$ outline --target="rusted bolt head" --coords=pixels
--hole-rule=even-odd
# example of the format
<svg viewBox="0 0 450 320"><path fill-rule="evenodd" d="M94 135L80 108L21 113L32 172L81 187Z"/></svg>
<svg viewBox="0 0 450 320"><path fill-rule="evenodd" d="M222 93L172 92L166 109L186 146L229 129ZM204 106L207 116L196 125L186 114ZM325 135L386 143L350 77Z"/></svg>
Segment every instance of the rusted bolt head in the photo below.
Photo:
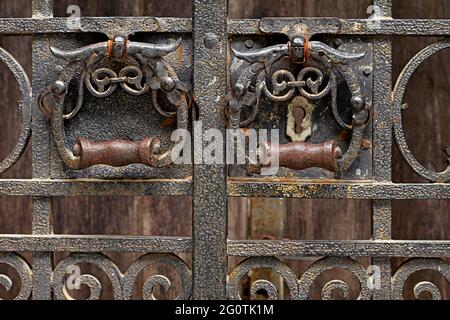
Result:
<svg viewBox="0 0 450 320"><path fill-rule="evenodd" d="M302 37L297 36L292 39L290 43L290 53L291 57L295 59L298 62L304 62L305 58L305 39Z"/></svg>
<svg viewBox="0 0 450 320"><path fill-rule="evenodd" d="M66 90L66 86L64 82L60 80L57 80L52 86L51 91L56 95L62 95Z"/></svg>
<svg viewBox="0 0 450 320"><path fill-rule="evenodd" d="M174 90L175 86L175 82L173 78L171 77L165 77L161 79L161 87L164 91L169 92L173 90Z"/></svg>
<svg viewBox="0 0 450 320"><path fill-rule="evenodd" d="M240 97L244 95L245 91L244 85L240 83L235 85L234 90L236 94L236 95Z"/></svg>
<svg viewBox="0 0 450 320"><path fill-rule="evenodd" d="M358 111L362 111L363 110L365 106L365 102L363 98L360 96L353 96L351 99L351 105L352 105L354 110Z"/></svg>
<svg viewBox="0 0 450 320"><path fill-rule="evenodd" d="M304 39L301 37L294 37L292 40L292 46L295 47L303 47L304 45Z"/></svg>
<svg viewBox="0 0 450 320"><path fill-rule="evenodd" d="M370 140L366 139L363 139L361 142L361 147L364 149L369 149L371 147L371 143Z"/></svg>
<svg viewBox="0 0 450 320"><path fill-rule="evenodd" d="M204 44L206 48L211 49L215 47L218 43L219 41L219 37L217 34L213 33L207 33L204 38Z"/></svg>
<svg viewBox="0 0 450 320"><path fill-rule="evenodd" d="M125 42L125 38L124 37L119 35L120 36L115 36L114 38L114 42L121 42L121 43Z"/></svg>
<svg viewBox="0 0 450 320"><path fill-rule="evenodd" d="M369 76L372 72L372 67L370 66L365 66L363 69L363 73L365 76Z"/></svg>
<svg viewBox="0 0 450 320"><path fill-rule="evenodd" d="M340 39L335 39L334 42L335 43L333 43L336 48L340 47L343 43L344 42Z"/></svg>

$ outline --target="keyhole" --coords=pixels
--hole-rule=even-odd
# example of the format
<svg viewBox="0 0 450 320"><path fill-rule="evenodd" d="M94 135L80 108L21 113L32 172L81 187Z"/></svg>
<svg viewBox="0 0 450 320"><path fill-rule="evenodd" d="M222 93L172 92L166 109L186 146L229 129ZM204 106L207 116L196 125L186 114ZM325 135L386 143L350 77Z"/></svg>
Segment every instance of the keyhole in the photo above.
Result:
<svg viewBox="0 0 450 320"><path fill-rule="evenodd" d="M295 125L294 130L296 134L300 134L302 132L302 128L301 125L304 118L306 114L305 110L301 107L297 106L293 109L293 114L295 121Z"/></svg>

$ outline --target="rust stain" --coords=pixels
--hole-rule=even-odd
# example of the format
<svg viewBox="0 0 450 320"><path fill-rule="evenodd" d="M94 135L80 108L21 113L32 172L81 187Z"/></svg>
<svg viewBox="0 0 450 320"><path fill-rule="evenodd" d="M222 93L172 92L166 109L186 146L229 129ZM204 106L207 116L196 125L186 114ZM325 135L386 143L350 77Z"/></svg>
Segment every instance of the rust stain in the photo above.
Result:
<svg viewBox="0 0 450 320"><path fill-rule="evenodd" d="M174 117L170 117L172 118L166 118L160 123L160 127L163 128L165 128L175 125L176 121L176 118Z"/></svg>
<svg viewBox="0 0 450 320"><path fill-rule="evenodd" d="M177 54L178 62L181 66L183 59L183 51L181 46L179 46L176 50Z"/></svg>
<svg viewBox="0 0 450 320"><path fill-rule="evenodd" d="M349 132L345 130L343 130L339 133L338 138L339 140L344 141L349 140L350 136Z"/></svg>

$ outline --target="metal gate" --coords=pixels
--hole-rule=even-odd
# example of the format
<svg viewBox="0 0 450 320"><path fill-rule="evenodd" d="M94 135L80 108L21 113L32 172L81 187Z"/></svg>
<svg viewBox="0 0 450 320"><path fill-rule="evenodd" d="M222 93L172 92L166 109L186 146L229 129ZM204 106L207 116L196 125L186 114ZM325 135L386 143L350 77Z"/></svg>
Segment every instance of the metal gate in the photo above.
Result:
<svg viewBox="0 0 450 320"><path fill-rule="evenodd" d="M31 235L0 235L0 263L10 265L20 275L21 287L16 299L58 299L71 298L67 288L67 271L73 265L91 263L104 271L109 279L116 299L130 299L138 276L147 266L157 263L168 264L180 274L182 286L178 299L241 299L241 283L251 270L266 269L282 280L276 283L257 278L251 285L249 297L264 291L269 298L282 298L281 290L291 299L307 299L315 280L328 269L346 269L355 276L360 286L359 299L402 299L405 282L412 273L421 270L435 270L450 282L450 266L441 259L450 255L450 241L391 240L391 199L450 199L450 167L439 173L428 170L416 160L408 147L402 128L403 95L409 79L419 65L436 52L449 47L450 21L444 19L401 20L391 18L391 0L374 0L375 15L369 19L299 18L227 19L227 0L193 0L193 18L119 17L83 17L73 26L68 19L53 17L53 0L33 0L33 16L29 18L0 18L0 34L33 36L33 67L32 84L18 62L5 49L0 49L0 58L16 77L22 96L18 104L22 119L21 133L13 150L0 164L2 174L19 159L32 133L33 179L1 179L0 190L1 195L28 195L33 197L33 231ZM227 197L315 198L320 199L367 199L373 202L372 240L339 241L305 240L227 240ZM193 204L192 237L55 235L52 231L52 198L76 195L191 195ZM226 128L247 134L252 130L278 128L280 135L277 142L272 137L258 144L258 150L278 159L280 169L273 175L264 175L268 163L256 164L247 156L239 165L228 165L225 154L214 154L220 161L210 164L196 158L203 141L192 143L193 163L174 164L168 155L175 147L170 136L175 128L200 136L208 129L227 137ZM392 89L391 54L392 37L398 35L443 37L421 51L407 64ZM410 168L431 183L392 183L391 178L391 149L393 138ZM133 252L142 254L124 273L102 252ZM170 280L163 275L155 275L145 280L142 297L152 299L155 287L171 288ZM284 257L318 257L301 275L296 275L285 261ZM100 298L102 288L95 276L84 274L78 279L90 287L90 299ZM322 288L322 299L331 298L334 290L348 291L348 285L340 280L332 280ZM427 291L436 299L441 297L440 288L424 280L414 285L414 295ZM366 270L354 257L369 257L378 269ZM391 270L391 257L411 258L397 270ZM231 256L246 258L229 273L227 259ZM55 266L52 261L53 252L73 252ZM178 253L192 253L192 267L181 259ZM32 252L31 266L18 252ZM7 289L12 286L11 279L3 274L2 283ZM226 139L218 143L224 148Z"/></svg>

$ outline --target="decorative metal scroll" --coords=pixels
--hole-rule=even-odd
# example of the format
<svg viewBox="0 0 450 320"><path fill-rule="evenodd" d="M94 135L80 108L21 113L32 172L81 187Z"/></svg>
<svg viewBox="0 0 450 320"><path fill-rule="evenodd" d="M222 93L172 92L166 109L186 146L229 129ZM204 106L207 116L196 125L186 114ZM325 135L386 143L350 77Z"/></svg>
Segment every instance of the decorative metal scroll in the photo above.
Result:
<svg viewBox="0 0 450 320"><path fill-rule="evenodd" d="M152 265L159 264L173 267L181 278L181 290L175 299L188 299L191 294L192 279L190 267L180 258L173 254L145 254L131 264L126 273L122 274L116 265L105 255L98 253L74 253L62 261L54 268L52 285L54 294L56 299L74 299L67 290L67 271L69 267L82 264L93 264L102 270L107 276L112 286L114 298L120 300L124 299L126 300L131 299L135 283L139 274L148 267ZM158 285L166 292L171 289L172 283L166 276L157 274L149 277L145 280L142 294L144 299L155 300L154 290ZM90 293L88 299L95 300L100 299L102 291L102 286L100 280L92 274L82 274L80 277L80 283L89 287Z"/></svg>
<svg viewBox="0 0 450 320"><path fill-rule="evenodd" d="M233 128L245 127L253 121L258 113L258 108L263 94L272 101L279 102L288 101L298 94L310 100L317 100L331 94L331 110L336 121L343 129L352 131L352 136L349 148L339 161L338 170L347 170L357 157L364 131L370 120L371 113L365 99L362 95L360 84L350 64L363 58L365 53L352 54L336 50L321 42L315 41L310 41L306 38L297 35L290 42L259 49L242 52L232 48L236 60L233 64L232 69L238 69L245 61L245 66L234 83L232 95L229 101L228 113L229 125ZM339 115L337 104L337 87L336 72L340 73L344 78L351 93L351 104L353 112L353 124L346 124ZM310 65L301 69L297 76L287 69L272 70L275 63L286 56L293 62L299 64L310 63ZM244 107L251 107L251 112L248 118L241 120L241 112ZM329 78L324 87L325 78L324 74L328 74Z"/></svg>
<svg viewBox="0 0 450 320"><path fill-rule="evenodd" d="M405 90L410 78L417 68L428 58L439 51L450 47L450 37L443 40L433 43L418 53L410 60L401 73L395 86L393 94L394 99L393 108L394 133L397 144L404 159L415 172L422 177L430 181L437 182L445 182L450 180L450 158L447 161L448 164L446 169L441 172L435 172L428 169L421 165L416 159L409 148L405 138L402 123L402 103ZM448 157L450 157L450 147L449 145L444 151Z"/></svg>
<svg viewBox="0 0 450 320"><path fill-rule="evenodd" d="M365 269L353 259L347 258L338 258L330 257L321 259L312 264L303 274L299 280L293 271L284 263L278 259L267 257L253 257L243 261L229 275L227 284L228 295L230 299L242 299L240 292L240 286L241 282L248 274L251 270L258 269L269 269L275 274L279 274L288 289L290 299L295 300L307 300L309 297L309 292L311 287L320 274L328 270L335 269L344 269L349 271L357 278L360 285L360 293L357 299L366 300L371 298L371 292L367 286L369 276ZM254 281L250 289L252 296L261 291L265 292L269 299L279 299L278 288L268 280L262 279ZM327 300L331 299L335 290L340 290L344 297L348 297L350 290L348 285L344 282L340 280L332 280L325 284L321 292L322 299Z"/></svg>
<svg viewBox="0 0 450 320"><path fill-rule="evenodd" d="M395 273L392 280L392 298L399 300L403 298L403 293L406 281L415 272L423 270L433 270L441 274L447 281L450 285L450 266L440 259L412 259L405 262ZM442 300L442 295L440 290L434 283L427 281L421 281L414 285L413 289L415 298L418 299L420 294L424 292L430 293L433 300Z"/></svg>
<svg viewBox="0 0 450 320"><path fill-rule="evenodd" d="M148 267L158 265L173 267L181 280L180 290L175 299L184 300L190 298L192 289L192 275L189 267L178 255L170 254L147 253L132 262L127 271L123 274L112 260L102 253L72 253L56 265L52 273L52 286L55 299L74 299L67 287L71 266L94 265L106 274L107 278L111 285L114 299L131 299L138 276ZM275 257L252 257L243 261L233 269L227 278L227 294L229 299L242 299L241 292L242 281L247 277L250 271L258 269L267 269L279 275L288 291L288 298L296 300L306 300L311 298L310 291L319 276L329 270L346 270L354 276L359 285L359 293L355 298L359 300L371 299L373 288L369 287L370 276L366 269L354 259L343 257L328 257L320 259L309 266L299 279L287 264ZM450 266L441 259L429 258L409 259L397 269L392 277L392 299L403 299L407 282L411 275L419 271L427 270L438 272L450 285ZM28 263L18 253L0 253L0 264L7 264L19 275L20 283L15 283L7 274L0 274L0 285L9 291L15 286L20 285L20 290L13 299L22 300L30 299L33 273ZM168 292L172 286L171 280L163 274L156 274L147 277L144 281L142 295L145 300L155 300L154 289L159 286L164 292ZM255 298L257 294L265 293L268 299L272 300L285 298L279 294L279 288L273 283L265 279L258 279L253 281L250 290L250 295ZM321 289L321 299L326 300L332 299L336 290L340 292L343 298L350 299L350 285L339 279L334 279L327 282ZM81 274L79 280L81 285L89 287L89 300L96 300L101 298L103 291L101 280L92 274ZM419 299L422 293L429 293L432 299L438 300L442 299L441 289L434 283L424 280L416 283L413 287L414 298Z"/></svg>
<svg viewBox="0 0 450 320"><path fill-rule="evenodd" d="M19 276L21 284L20 285L20 290L16 297L13 298L16 300L25 300L29 298L32 291L32 272L30 267L26 261L19 255L14 253L0 253L0 264L5 264L9 266L15 270ZM8 291L10 291L14 285L12 279L8 276L4 274L0 274L0 285L4 287Z"/></svg>
<svg viewBox="0 0 450 320"><path fill-rule="evenodd" d="M165 44L155 44L134 42L128 41L124 36L117 36L112 40L69 51L64 51L54 48L50 48L55 56L67 60L68 63L56 81L41 94L39 100L40 110L51 119L53 136L58 151L65 164L71 168L79 169L98 164L104 164L114 166L122 166L133 163L140 163L150 166L158 167L170 164L170 150L160 153L160 140L156 137L150 137L138 142L133 142L119 139L102 142L94 142L79 138L73 151L65 145L64 120L73 119L83 106L85 86L91 95L98 98L104 98L109 96L119 88L132 95L139 95L150 93L152 104L157 111L165 117L177 117L177 127L187 129L188 115L188 88L178 77L176 73L168 63L164 60L164 56L177 49L181 41L179 40ZM66 114L63 113L63 107L69 84L79 72L80 78L78 85L78 99L73 110ZM98 66L106 59L123 61L127 58L132 58L139 66L128 65L117 72L109 68ZM176 112L166 111L160 105L158 99L158 92L163 92L171 104L175 106Z"/></svg>
<svg viewBox="0 0 450 320"><path fill-rule="evenodd" d="M16 163L24 151L29 139L31 124L31 86L29 80L25 71L22 67L12 55L2 48L0 48L0 61L6 64L6 65L12 73L18 83L21 94L21 99L18 103L18 111L21 115L22 119L21 127L18 139L15 144L12 150L5 159L0 162L0 174L2 174Z"/></svg>

